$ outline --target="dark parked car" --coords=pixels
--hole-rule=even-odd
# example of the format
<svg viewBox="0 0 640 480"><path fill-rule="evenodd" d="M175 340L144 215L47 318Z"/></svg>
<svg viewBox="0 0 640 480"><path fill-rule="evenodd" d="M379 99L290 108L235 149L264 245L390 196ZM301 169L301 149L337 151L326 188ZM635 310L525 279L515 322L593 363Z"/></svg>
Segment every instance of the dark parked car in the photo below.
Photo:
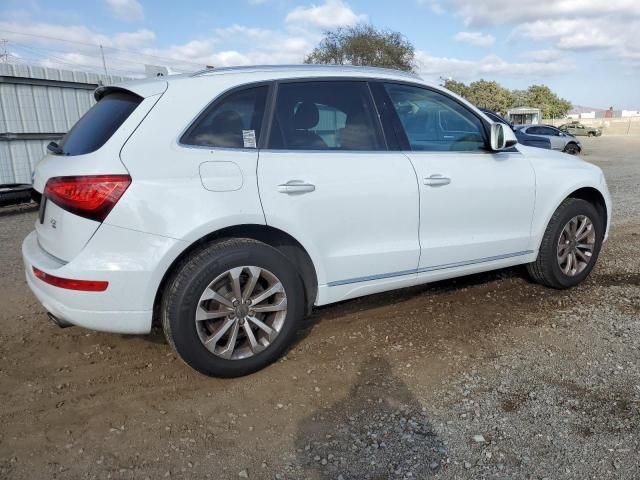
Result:
<svg viewBox="0 0 640 480"><path fill-rule="evenodd" d="M490 110L481 108L480 110L488 116L491 120L508 125L514 132L519 143L523 145L547 149L551 149L551 141L546 138L527 134L513 127L513 125L496 113Z"/></svg>
<svg viewBox="0 0 640 480"><path fill-rule="evenodd" d="M31 202L32 186L29 184L0 184L0 207Z"/></svg>

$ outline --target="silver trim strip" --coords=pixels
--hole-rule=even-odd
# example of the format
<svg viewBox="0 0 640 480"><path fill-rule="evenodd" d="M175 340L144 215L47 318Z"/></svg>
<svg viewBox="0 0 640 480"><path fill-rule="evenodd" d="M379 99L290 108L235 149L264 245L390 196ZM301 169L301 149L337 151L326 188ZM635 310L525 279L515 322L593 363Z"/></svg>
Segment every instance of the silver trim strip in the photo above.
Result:
<svg viewBox="0 0 640 480"><path fill-rule="evenodd" d="M438 265L409 270L359 277L331 282L326 285L330 287L369 281L387 278L402 276L446 269L482 263L500 260L534 253L533 249L512 253L459 262Z"/></svg>
<svg viewBox="0 0 640 480"><path fill-rule="evenodd" d="M225 73L256 72L293 72L297 71L314 72L351 72L375 74L385 74L405 78L423 80L421 76L415 73L392 69L377 67L372 67L349 65L339 65L325 64L321 65L315 64L286 64L282 65L253 65L213 68L206 68L192 73L189 77L199 77L205 75Z"/></svg>

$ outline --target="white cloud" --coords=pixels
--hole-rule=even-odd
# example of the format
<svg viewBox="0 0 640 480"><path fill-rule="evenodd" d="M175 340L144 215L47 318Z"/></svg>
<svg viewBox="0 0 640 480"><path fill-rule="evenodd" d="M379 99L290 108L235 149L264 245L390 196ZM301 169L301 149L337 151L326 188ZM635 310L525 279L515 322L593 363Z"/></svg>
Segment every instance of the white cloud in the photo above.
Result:
<svg viewBox="0 0 640 480"><path fill-rule="evenodd" d="M524 53L524 57L537 62L548 62L555 61L561 58L564 53L556 49L542 49L538 50L529 51Z"/></svg>
<svg viewBox="0 0 640 480"><path fill-rule="evenodd" d="M330 28L353 25L360 22L366 22L369 17L365 14L356 14L346 3L341 0L326 0L324 4L320 5L313 5L306 7L297 7L287 14L285 21L287 24L300 26L307 25L326 29Z"/></svg>
<svg viewBox="0 0 640 480"><path fill-rule="evenodd" d="M627 16L640 16L640 2L634 0L520 0L515 3L511 0L486 0L482 1L472 0L448 0L449 4L461 15L467 25L492 25L521 23L541 19L555 19L571 17L601 17L606 15Z"/></svg>
<svg viewBox="0 0 640 480"><path fill-rule="evenodd" d="M480 32L471 32L461 31L456 34L453 38L459 42L468 43L476 46L485 47L489 47L495 43L495 37L489 34L484 34Z"/></svg>
<svg viewBox="0 0 640 480"><path fill-rule="evenodd" d="M436 79L441 76L450 77L461 81L476 80L484 76L521 77L529 78L560 74L573 68L572 62L540 62L536 61L516 63L506 61L495 55L489 55L477 60L468 60L446 57L438 57L422 51L416 51L416 57L419 73L426 78Z"/></svg>
<svg viewBox="0 0 640 480"><path fill-rule="evenodd" d="M116 18L127 21L139 21L143 19L144 15L142 5L136 0L105 0L112 13Z"/></svg>
<svg viewBox="0 0 640 480"><path fill-rule="evenodd" d="M65 25L41 23L19 22L12 22L0 21L0 30L2 30L2 36L11 42L14 41L18 43L34 43L47 46L56 45L64 45L70 42L111 45L111 41L108 36L93 31L82 25Z"/></svg>
<svg viewBox="0 0 640 480"><path fill-rule="evenodd" d="M154 32L146 29L142 29L135 32L125 32L117 34L114 42L117 47L121 49L132 49L137 50L150 45L155 41L156 37Z"/></svg>
<svg viewBox="0 0 640 480"><path fill-rule="evenodd" d="M523 39L548 42L555 49L571 51L581 51L600 50L610 58L633 60L638 45L637 34L640 29L640 0L519 0L515 3L511 0L440 0L446 3L454 13L463 18L467 26L505 25L514 27L508 39L517 41Z"/></svg>
<svg viewBox="0 0 640 480"><path fill-rule="evenodd" d="M522 36L537 40L555 40L557 48L570 50L591 49L602 49L622 45L627 41L626 34L632 35L632 31L626 32L623 24L611 25L610 22L599 19L573 19L569 20L539 20L522 24L513 31L512 37Z"/></svg>
<svg viewBox="0 0 640 480"><path fill-rule="evenodd" d="M436 15L441 15L445 13L445 10L440 3L436 0L418 0L418 4L421 5L425 5L429 7L433 13L438 14Z"/></svg>
<svg viewBox="0 0 640 480"><path fill-rule="evenodd" d="M263 40L270 37L273 34L273 30L242 26L243 25L234 24L228 27L220 28L215 29L216 35L223 38L228 37L232 37L236 41L244 42L248 40L252 41L259 40Z"/></svg>
<svg viewBox="0 0 640 480"><path fill-rule="evenodd" d="M211 35L194 39L182 44L161 48L155 47L156 35L153 31L145 29L121 32L108 36L98 33L83 25L65 25L38 23L0 21L0 29L8 40L12 53L21 62L65 69L102 72L99 44L103 46L109 72L121 75L142 75L145 64L165 65L175 71L194 71L207 65L222 66L283 63L300 63L317 42L320 33L312 29L302 35L299 31L259 29L236 24L215 30Z"/></svg>

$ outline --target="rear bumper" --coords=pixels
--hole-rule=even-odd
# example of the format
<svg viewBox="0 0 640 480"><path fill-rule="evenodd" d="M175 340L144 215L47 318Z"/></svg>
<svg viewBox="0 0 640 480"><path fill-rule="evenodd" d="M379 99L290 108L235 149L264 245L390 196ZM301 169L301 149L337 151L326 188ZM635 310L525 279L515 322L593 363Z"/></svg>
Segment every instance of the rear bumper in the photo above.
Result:
<svg viewBox="0 0 640 480"><path fill-rule="evenodd" d="M58 319L74 325L94 330L116 333L137 334L145 334L150 332L152 311L97 311L76 309L64 304L42 288L42 282L35 278L31 270L27 268L26 273L27 282L32 291L47 311Z"/></svg>
<svg viewBox="0 0 640 480"><path fill-rule="evenodd" d="M183 248L181 241L118 228L103 224L78 256L66 263L51 256L39 245L36 231L29 234L23 242L22 249L27 283L45 309L59 319L75 325L95 330L116 333L139 334L149 333L152 321L153 304L158 287L167 268ZM36 278L33 272L33 266L44 272L58 277L82 280L100 280L109 282L108 288L102 292L78 291L56 287Z"/></svg>

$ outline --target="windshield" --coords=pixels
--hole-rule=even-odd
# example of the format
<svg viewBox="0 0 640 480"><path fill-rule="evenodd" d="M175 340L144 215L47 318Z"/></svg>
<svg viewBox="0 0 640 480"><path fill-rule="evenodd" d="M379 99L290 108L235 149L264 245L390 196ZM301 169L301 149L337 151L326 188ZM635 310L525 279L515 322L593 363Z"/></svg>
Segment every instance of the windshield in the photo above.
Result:
<svg viewBox="0 0 640 480"><path fill-rule="evenodd" d="M59 142L59 150L53 153L72 156L87 154L95 151L102 147L106 142L124 122L140 103L142 98L132 93L126 92L115 92L106 95L87 111L65 136Z"/></svg>

